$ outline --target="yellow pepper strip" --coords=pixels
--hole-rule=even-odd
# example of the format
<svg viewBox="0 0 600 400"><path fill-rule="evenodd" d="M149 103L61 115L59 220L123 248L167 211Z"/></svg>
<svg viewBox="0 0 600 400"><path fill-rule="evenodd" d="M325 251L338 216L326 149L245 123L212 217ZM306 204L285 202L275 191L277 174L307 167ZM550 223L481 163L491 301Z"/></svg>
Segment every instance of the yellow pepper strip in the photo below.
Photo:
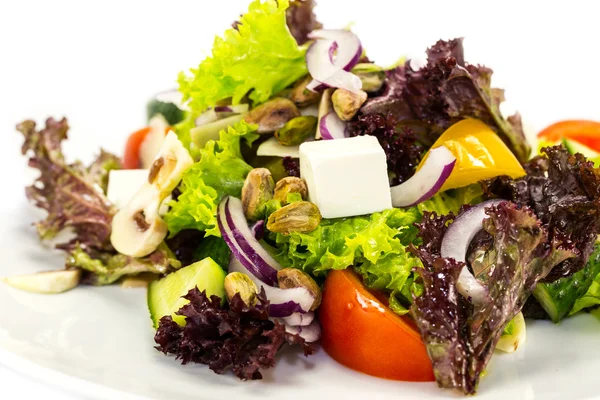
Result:
<svg viewBox="0 0 600 400"><path fill-rule="evenodd" d="M442 187L440 191L467 186L478 181L503 175L507 175L513 178L519 178L526 174L523 168L515 156L493 130L483 122L475 119L465 119L456 123L446 130L434 144L432 149L445 145L457 159L455 166L450 176ZM428 151L418 168L418 170L429 155Z"/></svg>

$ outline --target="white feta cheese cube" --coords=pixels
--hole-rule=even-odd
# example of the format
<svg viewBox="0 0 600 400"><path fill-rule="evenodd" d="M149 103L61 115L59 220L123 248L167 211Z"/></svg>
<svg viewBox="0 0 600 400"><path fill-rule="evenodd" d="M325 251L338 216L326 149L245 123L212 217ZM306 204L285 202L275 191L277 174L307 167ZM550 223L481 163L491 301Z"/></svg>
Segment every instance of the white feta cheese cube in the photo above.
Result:
<svg viewBox="0 0 600 400"><path fill-rule="evenodd" d="M351 138L331 140L326 140L303 143L300 147L300 168L301 176L307 183L310 201L316 204L324 218L348 217L379 212L392 207L391 195L387 171L386 156L377 139L372 136L360 136Z"/></svg>
<svg viewBox="0 0 600 400"><path fill-rule="evenodd" d="M137 192L140 188L148 179L149 170L145 169L126 169L122 170L110 170L109 175L107 197L119 210L128 204L130 200Z"/></svg>

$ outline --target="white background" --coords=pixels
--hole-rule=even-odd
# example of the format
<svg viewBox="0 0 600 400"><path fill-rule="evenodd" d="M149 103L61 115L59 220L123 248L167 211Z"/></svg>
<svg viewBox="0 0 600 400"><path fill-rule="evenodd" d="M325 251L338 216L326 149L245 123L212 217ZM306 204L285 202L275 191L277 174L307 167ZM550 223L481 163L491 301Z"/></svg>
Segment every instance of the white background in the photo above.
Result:
<svg viewBox="0 0 600 400"><path fill-rule="evenodd" d="M111 151L120 152L126 135L144 125L144 103L153 93L173 86L178 71L197 65L210 45L214 34L222 32L245 7L246 1L93 1L1 0L0 5L0 128L1 134L0 161L18 151L20 140L13 126L23 118L34 118L41 122L46 116L68 116L72 129L67 151L73 157L88 158L101 145ZM528 124L536 130L556 120L567 118L598 118L600 83L598 77L598 14L594 2L456 1L435 2L378 0L358 1L321 0L321 18L327 27L341 27L352 21L370 57L382 64L392 63L401 55L420 57L425 47L440 39L464 35L467 61L486 63L496 71L494 83L507 90L507 97L513 107L520 110ZM52 399L69 397L0 367L0 387L2 398L13 399L37 398ZM26 183L22 166L2 163L0 178Z"/></svg>

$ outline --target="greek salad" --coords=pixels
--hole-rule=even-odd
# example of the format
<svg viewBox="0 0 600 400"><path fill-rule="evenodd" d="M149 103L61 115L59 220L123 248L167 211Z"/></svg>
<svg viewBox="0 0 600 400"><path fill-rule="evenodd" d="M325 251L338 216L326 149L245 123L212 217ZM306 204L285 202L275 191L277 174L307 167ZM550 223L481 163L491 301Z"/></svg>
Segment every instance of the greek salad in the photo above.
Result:
<svg viewBox="0 0 600 400"><path fill-rule="evenodd" d="M309 357L319 344L338 363L373 376L404 381L429 381L473 395L494 353L519 351L525 342L527 319L547 319L556 323L581 311L595 313L600 301L600 247L596 244L600 228L600 122L564 120L541 131L534 149L526 139L519 114L506 117L499 111L505 92L491 86L492 69L465 61L462 39L440 40L427 49L427 62L419 69L402 57L394 66L382 66L369 58L368 47L351 29L325 29L315 17L312 0L254 0L231 28L215 38L212 52L195 68L179 74L178 89L158 93L147 105L148 125L128 137L123 156L102 151L91 165L66 161L61 148L69 129L67 119L48 118L40 128L31 119L16 125L24 140L22 153L40 174L25 195L48 215L34 225L41 240L54 240L67 257L61 270L4 278L5 284L34 293L61 293L80 285L112 285L147 288L149 330L153 327L156 349L184 363L203 363L217 373L231 372L241 380L261 379L263 370L276 367L278 352L285 346L295 346Z"/></svg>

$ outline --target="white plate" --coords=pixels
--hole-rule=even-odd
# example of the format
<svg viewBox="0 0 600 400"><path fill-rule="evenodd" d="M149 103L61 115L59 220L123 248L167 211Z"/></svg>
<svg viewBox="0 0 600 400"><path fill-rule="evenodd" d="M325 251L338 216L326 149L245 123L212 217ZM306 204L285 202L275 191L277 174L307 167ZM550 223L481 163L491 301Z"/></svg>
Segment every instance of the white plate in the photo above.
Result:
<svg viewBox="0 0 600 400"><path fill-rule="evenodd" d="M0 152L2 195L0 202L0 276L61 267L63 257L40 245L30 224L38 217L24 199L23 187L31 178L17 152L21 142L13 127L20 119L67 115L73 127L67 153L87 160L99 145L118 153L127 134L143 124L143 109L146 97L172 84L178 70L198 64L202 49L209 49L213 34L222 31L244 6L245 1L209 2L182 1L168 9L163 2L61 2L21 1L1 5L0 37L12 39L2 42L0 125L3 140ZM229 375L217 376L203 366L183 366L153 349L153 335L145 305L144 291L82 287L61 296L31 295L0 286L0 362L35 378L95 398L211 399L220 398L250 399L363 398L377 393L377 399L419 398L454 398L454 393L437 389L434 383L416 384L380 380L348 370L321 353L307 359L291 351L281 356L276 368L265 373L263 382L241 383ZM328 26L340 27L352 19L372 58L390 63L401 54L417 55L440 37L466 36L467 60L489 64L496 71L495 82L506 90L512 105L518 107L530 125L537 129L560 118L598 118L597 33L593 1L586 10L574 8L576 3L545 4L543 10L525 2L481 3L445 2L345 1L342 9L337 2L322 0L321 16ZM516 354L495 356L481 384L478 399L589 398L597 396L596 372L600 369L599 322L585 314L557 326L541 322L529 322L527 345Z"/></svg>

